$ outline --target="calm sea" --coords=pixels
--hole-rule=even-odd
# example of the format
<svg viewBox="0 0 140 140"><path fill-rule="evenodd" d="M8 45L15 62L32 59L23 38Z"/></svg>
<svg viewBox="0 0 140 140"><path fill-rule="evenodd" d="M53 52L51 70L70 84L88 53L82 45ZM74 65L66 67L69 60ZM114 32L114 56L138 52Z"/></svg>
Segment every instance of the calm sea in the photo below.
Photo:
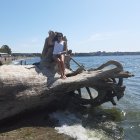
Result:
<svg viewBox="0 0 140 140"><path fill-rule="evenodd" d="M118 103L117 101L117 106L113 107L111 103L106 103L101 106L104 108L114 108L112 109L119 111L122 115L123 113L122 118L120 121L114 123L116 124L120 127L121 127L124 133L124 136L120 138L116 136L117 137L111 138L113 139L117 139L134 140L140 140L140 55L131 55L127 56L101 56L81 57L73 57L76 61L83 65L88 69L89 68L95 68L108 61L109 60L116 60L122 63L123 66L125 71L128 71L134 74L135 76L124 80L124 85L126 85L125 95ZM50 116L58 119L60 123L60 126L54 128L59 132L57 133L62 133L70 136L78 140L108 140L109 138L100 130L90 129L82 125L82 123L80 119L75 116L75 115L68 112L55 112L52 114L50 114ZM26 63L31 64L35 62L39 62L39 58L35 58L31 59L28 59ZM72 62L71 63L72 68L76 69L77 66ZM75 121L77 125L74 124Z"/></svg>

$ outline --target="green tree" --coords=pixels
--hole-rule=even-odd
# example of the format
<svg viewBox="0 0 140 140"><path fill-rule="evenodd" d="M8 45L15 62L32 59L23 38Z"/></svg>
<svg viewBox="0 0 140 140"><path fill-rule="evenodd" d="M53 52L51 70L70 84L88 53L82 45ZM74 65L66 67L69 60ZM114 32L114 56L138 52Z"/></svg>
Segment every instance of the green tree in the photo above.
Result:
<svg viewBox="0 0 140 140"><path fill-rule="evenodd" d="M11 54L12 53L11 49L8 45L4 45L0 48L0 52L5 53Z"/></svg>

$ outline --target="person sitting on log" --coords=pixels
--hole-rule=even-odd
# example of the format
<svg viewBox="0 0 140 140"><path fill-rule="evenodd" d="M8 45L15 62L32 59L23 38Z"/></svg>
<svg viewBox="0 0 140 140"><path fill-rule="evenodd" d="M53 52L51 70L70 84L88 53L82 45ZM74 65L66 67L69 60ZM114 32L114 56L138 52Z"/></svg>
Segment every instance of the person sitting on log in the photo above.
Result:
<svg viewBox="0 0 140 140"><path fill-rule="evenodd" d="M58 33L57 36L57 42L56 40L54 44L53 57L56 62L57 62L59 71L60 71L61 77L59 78L65 79L66 78L65 71L65 67L64 63L65 55L67 51L67 45L66 41L63 40L63 34L62 33Z"/></svg>

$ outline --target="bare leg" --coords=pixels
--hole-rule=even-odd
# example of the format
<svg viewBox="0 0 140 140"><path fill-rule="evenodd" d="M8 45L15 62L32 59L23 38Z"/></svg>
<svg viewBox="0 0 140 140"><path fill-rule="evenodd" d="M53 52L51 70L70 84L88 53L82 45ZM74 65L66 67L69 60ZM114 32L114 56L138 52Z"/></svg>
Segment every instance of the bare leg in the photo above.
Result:
<svg viewBox="0 0 140 140"><path fill-rule="evenodd" d="M65 73L64 60L64 55L60 55L59 57L55 57L54 55L54 60L57 62L58 66L61 76L62 79L65 79L66 78Z"/></svg>
<svg viewBox="0 0 140 140"><path fill-rule="evenodd" d="M61 77L62 78L63 77L63 73L61 65L61 61L59 57L54 57L54 60L57 62L59 71L60 71Z"/></svg>
<svg viewBox="0 0 140 140"><path fill-rule="evenodd" d="M60 56L61 65L63 76L64 80L66 77L65 72L64 59L65 56L63 55Z"/></svg>

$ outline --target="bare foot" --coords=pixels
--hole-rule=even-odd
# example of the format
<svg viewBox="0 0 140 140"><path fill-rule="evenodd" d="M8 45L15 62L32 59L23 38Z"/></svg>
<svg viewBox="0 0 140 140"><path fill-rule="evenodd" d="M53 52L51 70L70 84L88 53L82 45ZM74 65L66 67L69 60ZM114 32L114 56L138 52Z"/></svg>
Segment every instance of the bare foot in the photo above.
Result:
<svg viewBox="0 0 140 140"><path fill-rule="evenodd" d="M62 79L66 79L68 77L64 76L59 77Z"/></svg>

